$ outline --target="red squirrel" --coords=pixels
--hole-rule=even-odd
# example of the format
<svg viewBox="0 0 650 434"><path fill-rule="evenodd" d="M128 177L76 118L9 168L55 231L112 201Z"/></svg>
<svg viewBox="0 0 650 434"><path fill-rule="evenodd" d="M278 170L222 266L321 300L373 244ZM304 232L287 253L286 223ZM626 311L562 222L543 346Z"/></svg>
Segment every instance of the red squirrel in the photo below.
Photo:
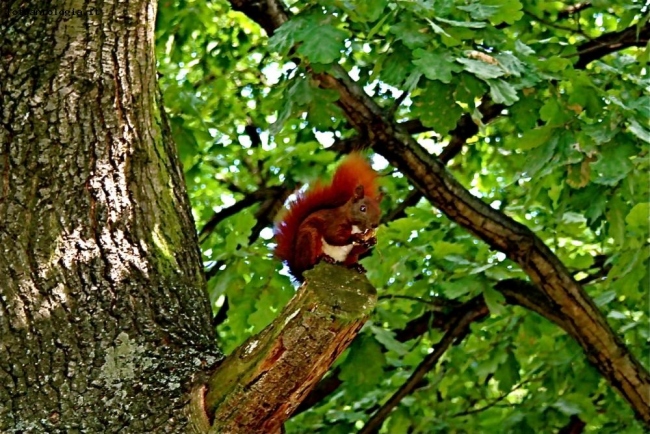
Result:
<svg viewBox="0 0 650 434"><path fill-rule="evenodd" d="M274 228L276 244L275 255L280 259L286 262L292 275L299 281L303 280L302 273L322 260L332 263L340 263L361 272L365 271L358 261L360 256L368 252L376 242L375 231L380 221L380 197L377 181L378 175L364 158L353 152L338 167L329 186L319 183L305 193L297 193L297 198Z"/></svg>

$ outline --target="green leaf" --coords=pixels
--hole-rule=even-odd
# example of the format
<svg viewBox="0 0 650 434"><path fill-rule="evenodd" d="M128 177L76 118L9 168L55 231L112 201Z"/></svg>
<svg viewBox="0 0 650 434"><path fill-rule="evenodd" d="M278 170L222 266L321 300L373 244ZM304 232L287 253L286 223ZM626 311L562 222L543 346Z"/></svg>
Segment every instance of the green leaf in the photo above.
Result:
<svg viewBox="0 0 650 434"><path fill-rule="evenodd" d="M411 63L410 51L403 46L400 42L396 42L391 53L386 59L380 72L380 79L386 83L395 86L400 86L411 73L414 68L412 61Z"/></svg>
<svg viewBox="0 0 650 434"><path fill-rule="evenodd" d="M505 73L504 69L497 65L492 64L477 60L465 58L457 58L456 61L464 65L464 69L469 72L475 74L479 78L486 80L499 77L504 75Z"/></svg>
<svg viewBox="0 0 650 434"><path fill-rule="evenodd" d="M486 376L495 372L499 366L500 361L497 357L492 357L485 360L482 360L473 366L474 370L475 370L476 374L482 382L484 381Z"/></svg>
<svg viewBox="0 0 650 434"><path fill-rule="evenodd" d="M576 105L586 110L589 115L592 116L597 115L601 110L603 106L602 95L602 91L596 87L593 81L587 75L584 71L576 71L571 77L571 85L570 96L568 102L569 106L575 107Z"/></svg>
<svg viewBox="0 0 650 434"><path fill-rule="evenodd" d="M636 205L632 208L628 214L625 219L626 223L630 226L631 229L640 229L645 232L648 231L650 224L650 203L644 202Z"/></svg>
<svg viewBox="0 0 650 434"><path fill-rule="evenodd" d="M273 309L277 304L277 296L270 291L266 290L260 293L255 303L255 311L249 315L248 322L253 328L253 333L257 333L273 321L278 314L277 310Z"/></svg>
<svg viewBox="0 0 650 434"><path fill-rule="evenodd" d="M615 290L622 292L626 292L631 296L638 294L642 294L647 292L647 280L645 288L641 284L647 275L647 265L650 254L647 247L647 243L643 243L643 248L631 250L635 253L634 258L627 266L623 273L611 283L611 287ZM610 275L615 274L614 266Z"/></svg>
<svg viewBox="0 0 650 434"><path fill-rule="evenodd" d="M515 144L516 149L520 149L524 151L528 151L536 148L544 144L549 142L555 131L551 128L544 126L545 127L537 128L530 130L526 131L519 139L516 139Z"/></svg>
<svg viewBox="0 0 650 434"><path fill-rule="evenodd" d="M183 118L179 116L174 116L170 118L170 123L174 140L178 147L179 155L185 167L191 167L195 156L197 155L199 148L196 138L192 132L185 126L185 122Z"/></svg>
<svg viewBox="0 0 650 434"><path fill-rule="evenodd" d="M436 52L431 52L420 49L416 49L413 54L416 59L413 62L424 75L430 80L438 80L444 83L450 83L452 78L452 72L457 72L461 70L459 66L455 64L453 57L447 52L438 51Z"/></svg>
<svg viewBox="0 0 650 434"><path fill-rule="evenodd" d="M542 145L532 150L529 154L528 152L525 166L523 171L527 177L534 177L540 169L546 165L550 161L554 154L558 143L558 136L554 135Z"/></svg>
<svg viewBox="0 0 650 434"><path fill-rule="evenodd" d="M485 86L484 82L478 79L473 75L462 71L458 76L460 79L455 91L455 99L460 102L467 104L472 109L476 107L475 101L485 93Z"/></svg>
<svg viewBox="0 0 650 434"><path fill-rule="evenodd" d="M471 276L467 276L457 280L441 283L440 286L446 296L451 299L455 299L469 293L477 293L483 290L485 286L481 280Z"/></svg>
<svg viewBox="0 0 650 434"><path fill-rule="evenodd" d="M338 60L344 47L344 42L348 34L343 30L336 28L328 24L312 27L309 31L310 35L304 41L297 51L308 58L311 62L328 64Z"/></svg>
<svg viewBox="0 0 650 434"><path fill-rule="evenodd" d="M404 356L408 351L408 347L403 343L396 340L393 332L373 325L371 326L371 330L374 335L376 340L383 345L386 349L394 352L400 356Z"/></svg>
<svg viewBox="0 0 650 434"><path fill-rule="evenodd" d="M250 212L239 213L237 218L228 218L228 224L232 226L232 230L229 231L226 238L225 251L233 253L240 246L247 246L248 244L251 231L256 222L256 220Z"/></svg>
<svg viewBox="0 0 650 434"><path fill-rule="evenodd" d="M528 56L536 53L535 52L535 51L519 39L518 38L515 42L515 47L516 51L524 56Z"/></svg>
<svg viewBox="0 0 650 434"><path fill-rule="evenodd" d="M537 126L537 121L539 118L539 110L541 106L541 102L533 96L523 96L518 101L509 108L509 110L512 114L512 119L520 131L525 131L525 134Z"/></svg>
<svg viewBox="0 0 650 434"><path fill-rule="evenodd" d="M473 2L472 4L466 5L457 6L457 9L469 12L472 18L479 21L484 20L491 17L497 13L500 7L497 5L488 5L478 2Z"/></svg>
<svg viewBox="0 0 650 434"><path fill-rule="evenodd" d="M513 86L503 80L499 79L497 80L487 80L490 88L490 93L492 100L496 103L501 103L507 106L514 104L519 98L516 91Z"/></svg>
<svg viewBox="0 0 650 434"><path fill-rule="evenodd" d="M498 388L505 393L509 393L516 384L520 380L520 376L519 372L520 366L512 352L508 352L505 362L501 363L495 372L494 377L499 383Z"/></svg>
<svg viewBox="0 0 650 434"><path fill-rule="evenodd" d="M609 234L619 246L622 246L625 241L625 216L627 213L627 205L622 201L620 197L616 196L608 203L608 210L606 214L609 225Z"/></svg>
<svg viewBox="0 0 650 434"><path fill-rule="evenodd" d="M486 286L483 291L484 299L492 315L499 315L504 312L505 298L500 292L496 290L491 286Z"/></svg>
<svg viewBox="0 0 650 434"><path fill-rule="evenodd" d="M407 434L411 432L411 426L412 422L407 409L402 406L398 406L397 408L390 413L390 417L385 425L390 433L393 434ZM349 430L346 434L353 431Z"/></svg>
<svg viewBox="0 0 650 434"><path fill-rule="evenodd" d="M270 125L269 129L272 134L278 134L282 129L286 121L290 118L293 113L293 102L288 98L283 101L278 113L276 121Z"/></svg>
<svg viewBox="0 0 650 434"><path fill-rule="evenodd" d="M292 86L289 88L288 95L291 102L299 106L305 106L312 102L315 94L315 90L310 84L309 79L302 77L297 77L294 82Z"/></svg>
<svg viewBox="0 0 650 434"><path fill-rule="evenodd" d="M594 298L594 302L598 307L602 307L607 305L608 304L616 298L616 292L614 291L606 291Z"/></svg>
<svg viewBox="0 0 650 434"><path fill-rule="evenodd" d="M427 27L409 15L404 15L397 24L392 25L389 32L396 35L397 39L402 41L406 47L413 49L424 46L429 42L430 36L421 31Z"/></svg>
<svg viewBox="0 0 650 434"><path fill-rule="evenodd" d="M355 339L349 350L350 351L341 366L341 371L339 378L354 387L359 387L361 392L368 387L380 381L383 377L383 366L385 362L385 358L380 346L374 338L367 336L360 336L360 338Z"/></svg>
<svg viewBox="0 0 650 434"><path fill-rule="evenodd" d="M496 55L495 58L499 63L499 65L507 71L507 73L516 77L520 77L525 71L524 64L515 56L509 51L505 51Z"/></svg>
<svg viewBox="0 0 650 434"><path fill-rule="evenodd" d="M625 250L619 255L617 257L608 275L608 279L620 278L625 276L633 271L643 256L647 256L647 253L637 249L632 250Z"/></svg>
<svg viewBox="0 0 650 434"><path fill-rule="evenodd" d="M499 9L489 17L490 22L495 25L505 22L509 24L512 24L519 20L523 15L522 8L523 6L519 0L483 0L482 3L487 6L498 7Z"/></svg>
<svg viewBox="0 0 650 434"><path fill-rule="evenodd" d="M647 143L650 143L650 131L649 131L638 123L635 119L631 119L628 129L632 133L641 140Z"/></svg>
<svg viewBox="0 0 650 434"><path fill-rule="evenodd" d="M425 19L429 24L434 33L450 38L452 38L450 34L446 32L443 28L431 20L427 18L425 18Z"/></svg>
<svg viewBox="0 0 650 434"><path fill-rule="evenodd" d="M615 310L611 310L607 315L607 318L618 319L624 319L628 318L628 316L621 312Z"/></svg>
<svg viewBox="0 0 650 434"><path fill-rule="evenodd" d="M457 255L461 254L465 252L465 248L462 244L458 243L452 243L444 241L436 241L431 244L433 252L431 257L438 259L443 259L449 256L453 255Z"/></svg>
<svg viewBox="0 0 650 434"><path fill-rule="evenodd" d="M639 97L635 102L634 100L629 106L636 111L640 115L642 119L646 120L650 118L650 96L647 95Z"/></svg>
<svg viewBox="0 0 650 434"><path fill-rule="evenodd" d="M574 118L574 115L567 110L554 98L549 98L546 102L540 111L540 117L550 126L558 126L563 125Z"/></svg>
<svg viewBox="0 0 650 434"><path fill-rule="evenodd" d="M589 206L585 211L584 215L587 217L590 227L595 225L600 220L604 213L606 208L607 201L607 197L604 195L596 196Z"/></svg>
<svg viewBox="0 0 650 434"><path fill-rule="evenodd" d="M561 57L555 56L548 59L539 62L541 66L545 68L550 72L560 72L570 67L572 62L569 59Z"/></svg>
<svg viewBox="0 0 650 434"><path fill-rule="evenodd" d="M383 14L384 10L388 4L388 0L364 0L360 1L356 1L351 4L351 10L354 10L361 22L373 22L380 18Z"/></svg>
<svg viewBox="0 0 650 434"><path fill-rule="evenodd" d="M339 94L335 90L329 89L313 89L313 98L309 106L308 119L314 126L322 130L325 130L336 125L336 122L343 117L340 108L333 103L338 100Z"/></svg>
<svg viewBox="0 0 650 434"><path fill-rule="evenodd" d="M553 408L554 407L561 411L564 415L570 416L577 415L581 413L580 407L576 404L568 401L562 398L561 398L553 404Z"/></svg>
<svg viewBox="0 0 650 434"><path fill-rule="evenodd" d="M441 17L435 17L436 20L450 25L454 27L464 27L477 29L486 27L487 24L484 22L478 22L460 21L445 19Z"/></svg>
<svg viewBox="0 0 650 434"><path fill-rule="evenodd" d="M595 183L606 185L615 185L624 178L632 169L632 163L630 159L636 152L636 148L631 143L616 143L612 142L603 147L599 158L596 162L591 164L592 168L592 178Z"/></svg>
<svg viewBox="0 0 650 434"><path fill-rule="evenodd" d="M457 121L461 116L463 112L462 108L455 102L453 87L444 85L438 81L426 82L426 90L421 94L413 97L413 115L419 118L425 126L432 127L438 134L445 134L456 126Z"/></svg>
<svg viewBox="0 0 650 434"><path fill-rule="evenodd" d="M277 29L271 38L269 38L269 46L270 50L283 54L287 54L292 47L299 41L302 36L302 33L307 25L306 21L300 17L296 17L284 23L284 24Z"/></svg>

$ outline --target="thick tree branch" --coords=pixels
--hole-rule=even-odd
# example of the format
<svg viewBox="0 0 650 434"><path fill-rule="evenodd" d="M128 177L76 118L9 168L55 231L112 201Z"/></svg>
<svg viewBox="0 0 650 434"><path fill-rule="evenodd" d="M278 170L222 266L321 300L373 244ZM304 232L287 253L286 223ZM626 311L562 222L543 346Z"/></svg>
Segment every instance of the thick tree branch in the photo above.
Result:
<svg viewBox="0 0 650 434"><path fill-rule="evenodd" d="M439 161L445 165L460 153L467 140L477 134L480 130L469 114L465 113L458 122L456 127L451 132L451 137L449 142L438 157ZM416 189L410 192L397 208L393 210L382 218L382 224L398 219L406 216L405 212L406 208L416 205L424 195L421 191ZM479 108L479 112L483 115L482 122L487 123L498 117L504 108L503 104L495 104L486 96L483 102ZM409 134L413 134L427 130L419 120L405 122L399 125L406 127Z"/></svg>
<svg viewBox="0 0 650 434"><path fill-rule="evenodd" d="M287 11L284 5L281 1L273 0L231 0L231 4L234 10L241 12L260 25L265 30L269 37L273 35L276 29L278 28L288 20L288 16Z"/></svg>
<svg viewBox="0 0 650 434"><path fill-rule="evenodd" d="M583 69L591 62L611 53L633 46L645 46L650 39L650 22L646 22L644 26L639 29L636 25L630 27L624 30L617 32L606 33L593 40L584 43L578 46L578 52L571 56L578 56L578 60L574 66L577 69Z"/></svg>
<svg viewBox="0 0 650 434"><path fill-rule="evenodd" d="M325 398L338 389L338 387L344 382L338 377L341 371L339 366L333 369L328 377L320 381L316 387L311 391L299 406L293 415L299 414L319 404Z"/></svg>
<svg viewBox="0 0 650 434"><path fill-rule="evenodd" d="M321 264L306 273L306 282L287 305L282 312L268 327L235 350L210 377L203 405L212 423L213 432L242 433L278 433L281 426L356 335L376 303L376 292L364 276L342 267L326 264Z"/></svg>
<svg viewBox="0 0 650 434"><path fill-rule="evenodd" d="M521 306L531 310L565 328L565 320L548 301L537 287L529 282L519 279L507 279L496 283L494 288L503 294L508 304ZM408 322L404 328L394 332L396 340L404 342L418 337L432 329L445 330L462 312L456 301L447 300L448 307L455 307L447 313L437 312L431 310Z"/></svg>

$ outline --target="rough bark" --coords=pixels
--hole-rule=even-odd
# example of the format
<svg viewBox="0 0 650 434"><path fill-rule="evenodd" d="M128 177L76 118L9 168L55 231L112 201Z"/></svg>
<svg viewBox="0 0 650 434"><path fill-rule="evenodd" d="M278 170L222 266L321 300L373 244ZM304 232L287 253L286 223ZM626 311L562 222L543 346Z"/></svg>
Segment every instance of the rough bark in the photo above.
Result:
<svg viewBox="0 0 650 434"><path fill-rule="evenodd" d="M268 433L279 432L283 424L357 334L375 305L377 299L375 290L363 275L341 267L327 264L322 264L305 273L306 281L277 318L263 331L250 339L229 356L209 380L204 405L208 414L213 418L212 433Z"/></svg>
<svg viewBox="0 0 650 434"><path fill-rule="evenodd" d="M35 1L9 2L0 15L0 432L187 432L186 395L197 373L218 362L197 242L181 170L157 93L153 39L156 9L154 0L130 0L98 3L75 0L56 5ZM53 13L63 9L79 11L67 16Z"/></svg>
<svg viewBox="0 0 650 434"><path fill-rule="evenodd" d="M511 259L518 263L540 290L547 302L566 319L566 329L582 347L586 355L608 381L630 404L639 418L650 426L650 375L614 332L603 315L553 252L528 228L489 206L469 193L436 159L420 147L410 134L386 116L379 106L355 83L339 65L333 65L329 73L311 73L321 87L336 90L339 95L338 103L350 124L368 139L369 145L403 173L424 196L451 219L494 248L503 252ZM271 36L277 27L288 20L288 13L277 0L250 1L246 0L231 0L234 9L241 11L257 21Z"/></svg>

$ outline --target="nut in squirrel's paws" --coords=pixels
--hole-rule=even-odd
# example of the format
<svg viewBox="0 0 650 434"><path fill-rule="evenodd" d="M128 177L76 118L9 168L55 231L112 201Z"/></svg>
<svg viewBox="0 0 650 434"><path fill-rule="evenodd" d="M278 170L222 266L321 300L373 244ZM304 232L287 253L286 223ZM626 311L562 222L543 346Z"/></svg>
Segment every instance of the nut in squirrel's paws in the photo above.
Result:
<svg viewBox="0 0 650 434"><path fill-rule="evenodd" d="M369 229L364 232L359 233L355 234L355 237L354 244L372 245L376 244L376 229Z"/></svg>

